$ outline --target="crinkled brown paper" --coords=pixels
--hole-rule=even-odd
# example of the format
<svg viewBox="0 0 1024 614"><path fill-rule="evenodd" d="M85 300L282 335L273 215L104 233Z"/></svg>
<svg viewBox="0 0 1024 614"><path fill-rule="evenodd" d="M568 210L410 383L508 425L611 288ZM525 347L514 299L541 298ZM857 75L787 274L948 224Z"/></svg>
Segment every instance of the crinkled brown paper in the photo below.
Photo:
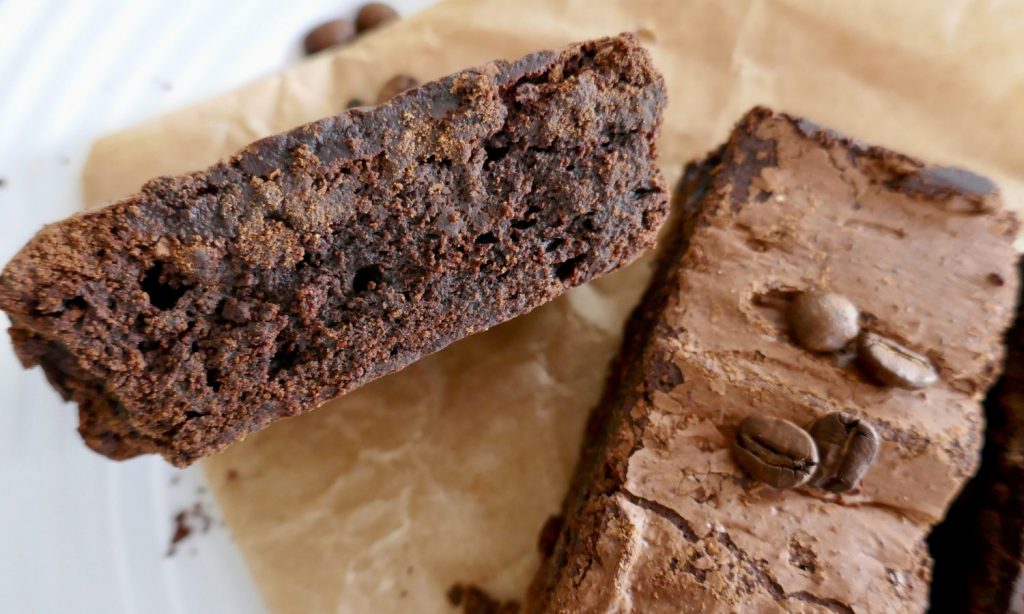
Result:
<svg viewBox="0 0 1024 614"><path fill-rule="evenodd" d="M685 162L719 144L742 113L758 102L804 115L867 140L940 162L962 165L996 177L1012 206L1024 205L1024 96L1024 4L1006 1L905 1L827 2L811 0L668 2L660 0L449 0L336 52L311 59L286 71L99 141L86 166L84 191L90 204L134 192L148 177L200 169L257 138L341 111L351 97L372 100L386 78L403 71L425 80L496 58L514 58L531 51L623 31L638 32L667 78L670 99L661 144L663 171L674 181ZM281 422L204 463L235 538L269 607L276 612L450 612L443 594L453 582L474 582L501 598L520 598L537 564L536 537L545 518L559 507L577 452L585 416L596 401L625 316L641 292L650 266L646 261L577 289L528 315L471 338L304 416Z"/></svg>

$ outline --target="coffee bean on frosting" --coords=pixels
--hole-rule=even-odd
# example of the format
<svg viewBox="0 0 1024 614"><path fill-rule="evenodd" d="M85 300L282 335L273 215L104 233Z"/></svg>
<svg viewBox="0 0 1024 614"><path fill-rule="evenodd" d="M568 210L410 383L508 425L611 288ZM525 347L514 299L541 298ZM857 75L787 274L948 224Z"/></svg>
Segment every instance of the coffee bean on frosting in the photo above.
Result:
<svg viewBox="0 0 1024 614"><path fill-rule="evenodd" d="M934 384L938 379L938 372L927 357L911 350L890 339L874 333L865 333L860 336L858 343L858 361L861 367L869 376L886 385L908 389L919 389Z"/></svg>
<svg viewBox="0 0 1024 614"><path fill-rule="evenodd" d="M818 453L813 439L807 432L791 422L776 418L753 415L743 420L739 425L732 449L737 464L755 479L777 488L792 488L807 482L815 470L818 462Z"/></svg>
<svg viewBox="0 0 1024 614"><path fill-rule="evenodd" d="M849 299L836 293L812 291L801 293L791 302L787 311L787 318L791 334L797 343L806 349L816 352L833 352L841 349L859 334L859 313L857 308Z"/></svg>
<svg viewBox="0 0 1024 614"><path fill-rule="evenodd" d="M811 423L807 430L816 443L819 456L819 464L810 481L812 485L834 493L845 493L856 487L874 461L879 447L879 438L877 432L869 423L846 412L835 412L820 417Z"/></svg>
<svg viewBox="0 0 1024 614"><path fill-rule="evenodd" d="M354 26L351 21L344 19L335 19L324 23L311 30L304 39L304 47L307 55L311 55L327 49L345 44L352 40L356 34Z"/></svg>

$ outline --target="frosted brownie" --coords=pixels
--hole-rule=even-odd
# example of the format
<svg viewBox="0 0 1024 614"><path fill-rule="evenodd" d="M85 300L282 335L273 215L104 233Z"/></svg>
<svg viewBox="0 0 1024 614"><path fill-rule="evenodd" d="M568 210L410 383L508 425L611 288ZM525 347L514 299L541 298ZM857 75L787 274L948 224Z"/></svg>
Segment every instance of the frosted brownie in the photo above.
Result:
<svg viewBox="0 0 1024 614"><path fill-rule="evenodd" d="M464 337L534 308L577 284L626 264L651 244L667 210L667 193L657 169L655 143L665 102L664 82L634 37L622 35L529 55L513 63L498 61L426 84L371 110L356 109L257 142L201 173L151 180L135 196L46 227L9 263L0 278L0 307L10 315L12 341L25 366L41 365L55 388L80 406L80 432L90 447L115 459L156 452L181 467L283 417L296 415Z"/></svg>
<svg viewBox="0 0 1024 614"><path fill-rule="evenodd" d="M1018 284L1012 241L1018 226L989 181L964 171L936 166L843 137L803 120L758 108L746 115L722 149L687 169L680 190L682 214L669 237L649 291L627 325L624 346L588 428L582 456L555 540L550 525L541 546L546 555L529 597L528 612L921 612L928 604L930 565L924 537L977 466L984 428L980 402L1002 363L1002 334L1011 319ZM753 416L782 420L796 433L835 411L871 425L878 438L877 456L859 484L836 489L831 481L806 481L826 455L807 452L801 480L777 471L775 489L737 465L737 427ZM839 293L859 309L860 338L830 352L812 352L799 345L786 319L796 296L817 290ZM880 353L879 339L902 350Z"/></svg>

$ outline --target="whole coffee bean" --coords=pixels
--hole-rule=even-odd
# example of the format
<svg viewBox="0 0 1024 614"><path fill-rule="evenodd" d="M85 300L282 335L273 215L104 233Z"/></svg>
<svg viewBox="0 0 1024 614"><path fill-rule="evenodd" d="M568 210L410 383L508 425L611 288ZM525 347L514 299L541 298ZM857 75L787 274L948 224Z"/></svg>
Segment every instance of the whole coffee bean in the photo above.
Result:
<svg viewBox="0 0 1024 614"><path fill-rule="evenodd" d="M375 28L383 24L398 18L398 14L395 9L385 3L373 2L361 7L357 14L356 21L356 28L359 33Z"/></svg>
<svg viewBox="0 0 1024 614"><path fill-rule="evenodd" d="M355 28L351 21L344 19L335 19L324 23L311 30L304 39L304 47L307 55L311 55L327 49L345 44L351 41L355 35Z"/></svg>
<svg viewBox="0 0 1024 614"><path fill-rule="evenodd" d="M791 488L807 482L817 467L818 453L813 439L807 432L791 422L780 419L756 415L750 415L739 424L732 450L737 464L755 479L777 488Z"/></svg>
<svg viewBox="0 0 1024 614"><path fill-rule="evenodd" d="M419 85L418 80L408 75L398 74L383 85L378 95L376 103L381 104L387 101L406 90L410 89Z"/></svg>
<svg viewBox="0 0 1024 614"><path fill-rule="evenodd" d="M874 333L865 333L860 336L858 343L858 361L864 371L870 376L882 383L890 386L911 389L918 389L926 387L938 381L938 372L927 357L911 350L890 339Z"/></svg>
<svg viewBox="0 0 1024 614"><path fill-rule="evenodd" d="M803 348L817 352L833 352L841 349L859 334L859 313L857 308L848 298L835 293L814 291L801 293L791 302L787 311L787 318L792 336Z"/></svg>
<svg viewBox="0 0 1024 614"><path fill-rule="evenodd" d="M870 424L844 412L835 412L823 416L813 421L807 429L817 446L819 457L818 467L811 479L811 484L834 493L843 493L851 490L860 482L877 455L879 444L878 434Z"/></svg>

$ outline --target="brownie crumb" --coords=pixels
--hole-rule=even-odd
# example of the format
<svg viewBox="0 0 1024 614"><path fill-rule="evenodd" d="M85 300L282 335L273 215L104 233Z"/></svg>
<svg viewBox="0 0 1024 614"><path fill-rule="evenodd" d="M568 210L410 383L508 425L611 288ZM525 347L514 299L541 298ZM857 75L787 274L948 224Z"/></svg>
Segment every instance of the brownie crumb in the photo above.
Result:
<svg viewBox="0 0 1024 614"><path fill-rule="evenodd" d="M178 544L185 539L193 532L187 522L188 512L183 510L178 512L174 518L175 526L175 530L172 536L167 556L173 555Z"/></svg>
<svg viewBox="0 0 1024 614"><path fill-rule="evenodd" d="M230 468L226 473L225 477L226 481L231 482L238 480L239 474L236 469Z"/></svg>
<svg viewBox="0 0 1024 614"><path fill-rule="evenodd" d="M813 550L793 538L790 543L789 561L792 565L807 573L812 575L816 572L818 567L817 558Z"/></svg>
<svg viewBox="0 0 1024 614"><path fill-rule="evenodd" d="M456 583L447 591L447 597L452 606L459 607L464 614L517 614L520 610L520 603L514 600L502 601L493 597L475 585Z"/></svg>
<svg viewBox="0 0 1024 614"><path fill-rule="evenodd" d="M213 523L212 517L206 512L201 503L197 502L192 506L178 511L174 517L174 529L166 556L170 557L175 554L180 543L195 533L208 533Z"/></svg>

